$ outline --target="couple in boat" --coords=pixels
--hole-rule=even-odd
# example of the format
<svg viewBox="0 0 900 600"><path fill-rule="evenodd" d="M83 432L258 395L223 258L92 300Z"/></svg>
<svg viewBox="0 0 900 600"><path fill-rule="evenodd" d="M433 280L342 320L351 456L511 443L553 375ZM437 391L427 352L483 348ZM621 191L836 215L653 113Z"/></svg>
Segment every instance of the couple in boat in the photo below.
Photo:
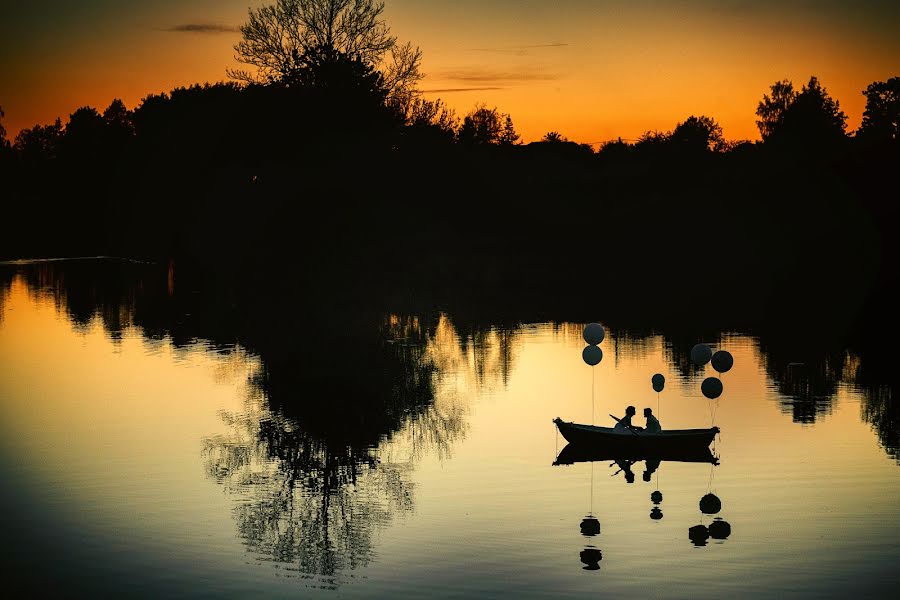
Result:
<svg viewBox="0 0 900 600"><path fill-rule="evenodd" d="M624 417L617 420L614 430L624 433L626 430L639 431L645 431L649 433L657 433L661 432L661 426L659 421L652 413L651 408L645 408L643 413L646 419L646 427L644 428L632 425L631 419L636 413L636 408L633 406L628 406Z"/></svg>

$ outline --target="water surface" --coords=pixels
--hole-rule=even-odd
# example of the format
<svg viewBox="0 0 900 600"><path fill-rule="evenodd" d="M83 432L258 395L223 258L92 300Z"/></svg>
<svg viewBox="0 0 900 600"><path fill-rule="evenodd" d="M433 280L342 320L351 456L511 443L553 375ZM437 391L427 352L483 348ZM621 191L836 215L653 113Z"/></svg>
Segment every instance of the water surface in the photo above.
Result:
<svg viewBox="0 0 900 600"><path fill-rule="evenodd" d="M849 351L794 358L785 346L731 331L690 339L609 327L602 363L592 370L581 361L583 323L460 323L451 314L380 314L366 330L343 331L335 342L315 316L285 329L286 339L217 334L235 326L232 317L217 319L221 297L204 312L177 299L196 294L135 264L79 270L72 265L25 264L0 266L0 469L10 571L62 591L182 596L588 597L601 590L616 597L690 597L883 595L900 584L900 518L896 415L889 387L865 377L865 359ZM665 428L721 427L712 449L718 464L663 462L651 474L643 461L629 466L634 480L612 460L553 466L565 444L551 422L554 417L606 425L629 404L652 407ZM732 352L736 366L723 376L725 392L717 402L702 397L699 384L712 370L690 367L685 354L696 340ZM704 514L698 503L708 493L722 501L718 513ZM689 529L715 524L716 537L691 540ZM659 397L650 388L650 376L663 373L668 383ZM600 522L599 535L584 535L581 524L588 515ZM328 327L346 329L339 318Z"/></svg>

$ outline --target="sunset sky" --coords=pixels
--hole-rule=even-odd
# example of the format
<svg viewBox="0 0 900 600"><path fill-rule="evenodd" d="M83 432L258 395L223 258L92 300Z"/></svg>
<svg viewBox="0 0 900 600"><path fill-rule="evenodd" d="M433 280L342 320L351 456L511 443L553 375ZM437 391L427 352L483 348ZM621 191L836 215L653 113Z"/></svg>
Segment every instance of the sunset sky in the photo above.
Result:
<svg viewBox="0 0 900 600"><path fill-rule="evenodd" d="M848 115L851 132L859 125L865 101L861 93L868 83L900 74L900 4L894 0L843 1L703 0L681 2L572 0L387 0L385 18L399 39L420 45L424 55L422 88L430 98L442 97L462 115L480 101L511 114L524 141L533 141L552 129L578 142L594 143L621 137L632 140L648 129L667 130L691 114L706 114L720 121L728 139L758 139L754 113L757 103L773 81L788 78L798 86L816 74ZM225 80L225 68L234 66L232 46L240 39L235 29L246 20L247 8L275 1L223 0L159 0L144 2L109 0L4 2L0 8L0 103L6 114L4 123L12 138L21 128L66 117L79 106L92 105L102 110L117 96L133 109L145 95L189 84Z"/></svg>

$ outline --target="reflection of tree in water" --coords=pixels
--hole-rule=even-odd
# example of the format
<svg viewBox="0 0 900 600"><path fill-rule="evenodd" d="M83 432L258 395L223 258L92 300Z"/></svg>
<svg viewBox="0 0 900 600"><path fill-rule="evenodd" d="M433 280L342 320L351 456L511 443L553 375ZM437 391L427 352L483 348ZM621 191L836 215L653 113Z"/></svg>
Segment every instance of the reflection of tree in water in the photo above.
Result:
<svg viewBox="0 0 900 600"><path fill-rule="evenodd" d="M317 400L324 392L320 381L295 377L278 366L263 365L242 413L222 415L232 432L205 440L208 474L238 497L235 510L239 533L251 551L294 568L302 578L316 578L317 585L337 587L349 571L363 567L373 559L376 532L413 506L413 489L407 478L416 460L427 453L448 456L451 446L465 434L466 404L459 401L453 381L460 373L450 368L445 374L439 366L463 366L468 376L488 384L491 376L502 379L503 352L492 345L508 343L512 336L478 334L485 343L481 359L471 356L477 349L459 343L459 338L448 318L442 314L433 322L415 317L389 316L382 325L376 350L366 346L373 341L357 341L357 347L371 364L355 375L352 365L342 365L342 380L325 378L335 402L300 402L299 393Z"/></svg>
<svg viewBox="0 0 900 600"><path fill-rule="evenodd" d="M391 464L380 460L377 449L344 447L336 448L303 432L296 423L267 409L262 395L248 400L243 413L222 415L232 433L204 440L208 474L236 496L234 513L240 535L249 550L266 558L290 565L304 578L319 576L318 585L333 587L339 584L342 572L366 566L374 555L374 536L377 530L390 522L394 514L412 508L412 486L406 479L409 464Z"/></svg>
<svg viewBox="0 0 900 600"><path fill-rule="evenodd" d="M764 366L768 375L772 380L779 395L783 412L791 414L794 422L808 424L815 423L817 419L831 413L833 400L840 383L845 381L845 376L852 376L852 362L846 351L838 351L826 352L809 349L790 349L786 347L778 347L773 344L762 345Z"/></svg>
<svg viewBox="0 0 900 600"><path fill-rule="evenodd" d="M863 390L864 399L862 403L862 418L871 425L878 435L879 442L889 456L893 457L900 465L900 407L896 401L895 387L886 385Z"/></svg>

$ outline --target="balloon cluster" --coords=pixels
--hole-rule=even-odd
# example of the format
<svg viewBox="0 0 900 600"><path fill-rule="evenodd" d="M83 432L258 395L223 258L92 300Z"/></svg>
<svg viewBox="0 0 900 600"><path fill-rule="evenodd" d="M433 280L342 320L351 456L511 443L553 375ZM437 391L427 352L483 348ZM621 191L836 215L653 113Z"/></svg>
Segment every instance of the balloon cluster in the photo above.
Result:
<svg viewBox="0 0 900 600"><path fill-rule="evenodd" d="M583 337L588 346L583 349L582 356L584 362L592 367L600 363L603 357L603 351L597 346L605 339L605 331L602 325L598 323L590 323L584 328Z"/></svg>
<svg viewBox="0 0 900 600"><path fill-rule="evenodd" d="M655 490L657 491L652 492L650 498L654 505L651 509L650 516L651 520L661 520L663 517L663 513L659 505L663 501L663 495L659 490Z"/></svg>
<svg viewBox="0 0 900 600"><path fill-rule="evenodd" d="M695 546L705 546L708 539L723 540L727 539L731 533L731 525L720 517L716 517L708 527L701 524L689 528L689 538ZM708 493L701 498L699 502L699 506L702 513L708 515L714 515L719 513L722 507L721 500L714 494Z"/></svg>
<svg viewBox="0 0 900 600"><path fill-rule="evenodd" d="M699 367L703 367L708 363L712 364L713 369L720 374L727 372L733 367L734 361L733 357L729 352L722 350L713 353L709 346L701 343L696 345L691 349L690 356L692 362ZM701 391L704 396L711 400L717 399L723 392L724 388L721 380L717 377L707 377L701 384Z"/></svg>
<svg viewBox="0 0 900 600"><path fill-rule="evenodd" d="M603 559L601 550L589 544L580 554L581 561L584 565L583 570L600 570L599 562ZM588 515L581 521L580 528L581 534L586 537L593 537L599 535L601 529L599 520L592 515Z"/></svg>

